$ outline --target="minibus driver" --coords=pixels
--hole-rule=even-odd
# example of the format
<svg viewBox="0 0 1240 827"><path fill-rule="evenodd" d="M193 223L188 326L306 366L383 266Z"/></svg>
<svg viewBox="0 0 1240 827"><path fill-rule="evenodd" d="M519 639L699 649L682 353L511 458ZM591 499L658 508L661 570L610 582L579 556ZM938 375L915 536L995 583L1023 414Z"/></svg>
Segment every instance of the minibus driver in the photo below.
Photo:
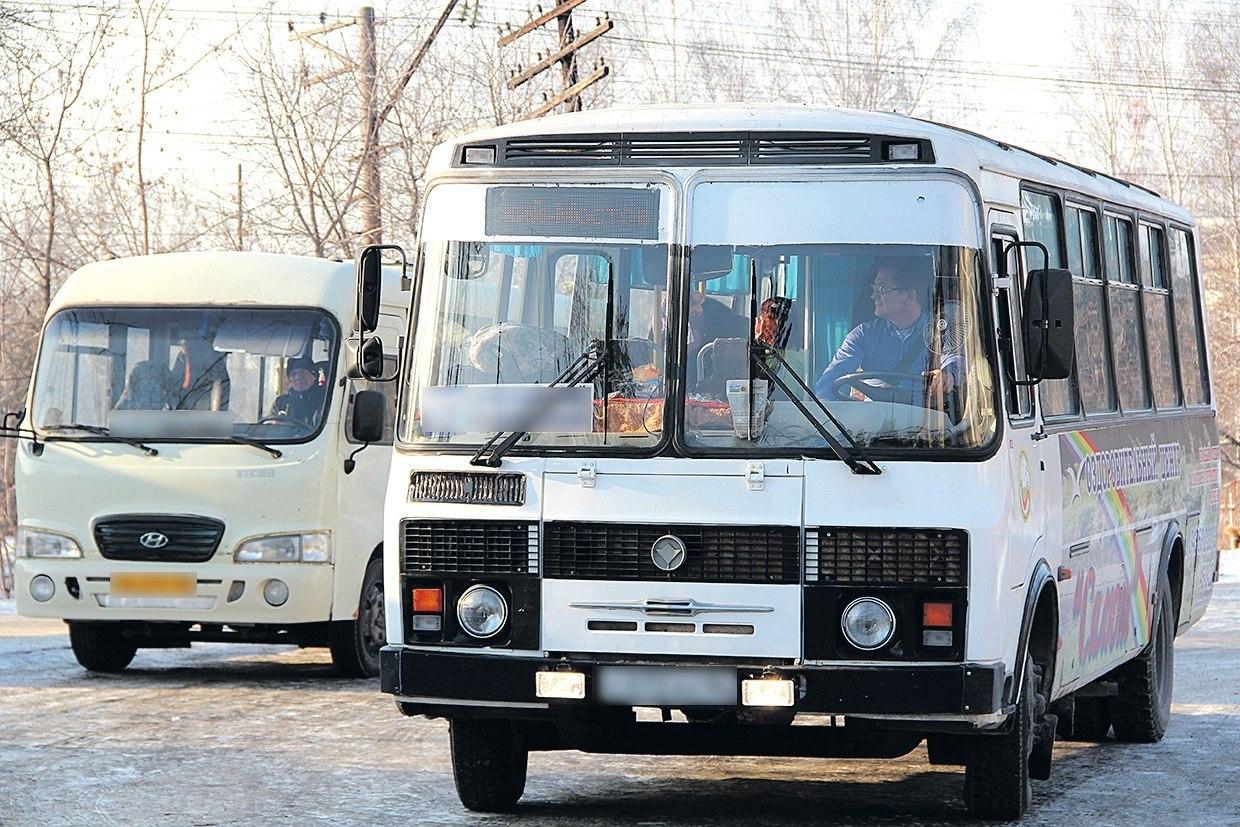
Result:
<svg viewBox="0 0 1240 827"><path fill-rule="evenodd" d="M325 394L324 390L319 384L319 367L310 357L296 357L288 360L285 370L288 387L284 393L277 397L272 407L269 418L285 419L312 429L317 425L322 412Z"/></svg>

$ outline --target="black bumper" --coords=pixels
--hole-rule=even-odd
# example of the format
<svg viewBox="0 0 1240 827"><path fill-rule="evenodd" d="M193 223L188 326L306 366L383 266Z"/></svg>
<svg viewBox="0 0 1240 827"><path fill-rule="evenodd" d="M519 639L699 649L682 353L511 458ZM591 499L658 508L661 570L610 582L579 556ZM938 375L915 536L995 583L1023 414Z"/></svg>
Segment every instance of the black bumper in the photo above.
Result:
<svg viewBox="0 0 1240 827"><path fill-rule="evenodd" d="M396 696L408 714L444 714L453 708L520 709L527 714L573 706L593 706L590 674L598 662L587 658L551 659L484 654L466 654L387 647L382 651L382 691ZM798 680L800 688L795 708L799 711L847 715L985 715L1002 710L1004 671L1000 664L913 665L889 664L870 666L772 667L756 664L735 666L738 680L776 673L783 677ZM553 667L584 672L588 677L585 701L546 700L535 696L535 672Z"/></svg>

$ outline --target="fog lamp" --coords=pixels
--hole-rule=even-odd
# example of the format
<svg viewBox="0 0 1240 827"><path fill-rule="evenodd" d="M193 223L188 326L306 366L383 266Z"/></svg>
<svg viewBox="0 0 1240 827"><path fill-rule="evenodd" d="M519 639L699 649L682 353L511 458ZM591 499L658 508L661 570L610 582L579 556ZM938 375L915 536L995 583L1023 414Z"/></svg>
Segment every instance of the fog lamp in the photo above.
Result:
<svg viewBox="0 0 1240 827"><path fill-rule="evenodd" d="M560 672L542 671L536 673L536 696L542 698L574 699L580 700L585 698L585 674L578 672Z"/></svg>
<svg viewBox="0 0 1240 827"><path fill-rule="evenodd" d="M860 597L848 604L843 613L841 623L843 633L850 644L861 650L876 650L887 644L892 638L895 628L895 615L891 608L883 601L872 597Z"/></svg>
<svg viewBox="0 0 1240 827"><path fill-rule="evenodd" d="M742 681L741 690L741 697L743 706L774 707L789 707L794 705L795 699L795 685L792 680L784 679L747 679Z"/></svg>
<svg viewBox="0 0 1240 827"><path fill-rule="evenodd" d="M287 601L289 597L289 588L283 581L276 579L267 580L263 587L263 595L266 602L273 607L278 607L284 605Z"/></svg>
<svg viewBox="0 0 1240 827"><path fill-rule="evenodd" d="M489 638L498 633L506 623L508 608L503 596L494 588L483 585L474 585L467 589L459 598L456 609L458 620L462 629L475 638Z"/></svg>
<svg viewBox="0 0 1240 827"><path fill-rule="evenodd" d="M46 602L52 598L55 592L55 586L53 580L46 575L37 575L30 581L29 590L32 598L36 601L41 603Z"/></svg>

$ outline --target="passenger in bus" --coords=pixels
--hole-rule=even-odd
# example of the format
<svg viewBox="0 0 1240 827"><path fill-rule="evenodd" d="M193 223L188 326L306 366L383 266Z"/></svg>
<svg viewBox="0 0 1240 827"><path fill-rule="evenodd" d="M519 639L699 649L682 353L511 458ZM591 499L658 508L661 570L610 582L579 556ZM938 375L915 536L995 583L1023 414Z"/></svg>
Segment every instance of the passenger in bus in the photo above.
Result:
<svg viewBox="0 0 1240 827"><path fill-rule="evenodd" d="M172 369L172 374L175 385L173 392L173 408L179 410L228 410L231 384L227 366L227 353L216 350L211 342L199 337L188 337L182 341Z"/></svg>
<svg viewBox="0 0 1240 827"><path fill-rule="evenodd" d="M707 298L704 292L694 289L689 293L688 339L688 365L690 389L720 399L725 398L726 379L743 378L746 374L747 320L717 299ZM698 354L708 345L719 345L708 348L699 376L698 372Z"/></svg>
<svg viewBox="0 0 1240 827"><path fill-rule="evenodd" d="M324 388L319 384L320 368L310 357L296 357L288 360L285 368L287 384L287 390L275 399L268 418L284 419L313 428L317 425L322 413L325 394Z"/></svg>
<svg viewBox="0 0 1240 827"><path fill-rule="evenodd" d="M169 407L171 384L171 375L167 368L152 360L145 360L136 363L128 376L124 390L115 406L114 410L164 410Z"/></svg>
<svg viewBox="0 0 1240 827"><path fill-rule="evenodd" d="M815 384L815 392L825 399L848 398L855 391L868 399L940 408L945 406L948 395L961 386L964 369L962 356L950 355L937 364L932 363L927 334L929 319L927 311L935 277L927 266L914 260L892 258L878 261L875 266L871 289L875 318L857 326L848 334ZM859 379L853 384L837 382L840 378L858 372L870 372L907 375L902 377Z"/></svg>

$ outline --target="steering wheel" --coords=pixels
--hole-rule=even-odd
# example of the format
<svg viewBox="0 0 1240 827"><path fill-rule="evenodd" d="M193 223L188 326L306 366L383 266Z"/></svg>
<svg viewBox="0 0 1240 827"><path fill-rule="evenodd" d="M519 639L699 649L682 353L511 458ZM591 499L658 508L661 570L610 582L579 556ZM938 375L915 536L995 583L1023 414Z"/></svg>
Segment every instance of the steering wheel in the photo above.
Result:
<svg viewBox="0 0 1240 827"><path fill-rule="evenodd" d="M921 373L914 373L878 371L863 371L842 375L833 382L833 391L837 398L845 399L849 397L841 392L844 387L854 388L870 399L876 401L893 402L898 401L897 395L905 395L896 387L884 387L867 384L865 380L877 380L893 385L911 381L924 385L926 379Z"/></svg>
<svg viewBox="0 0 1240 827"><path fill-rule="evenodd" d="M302 427L311 430L313 429L310 423L304 421L287 415L269 415L261 418L256 424L290 424Z"/></svg>

